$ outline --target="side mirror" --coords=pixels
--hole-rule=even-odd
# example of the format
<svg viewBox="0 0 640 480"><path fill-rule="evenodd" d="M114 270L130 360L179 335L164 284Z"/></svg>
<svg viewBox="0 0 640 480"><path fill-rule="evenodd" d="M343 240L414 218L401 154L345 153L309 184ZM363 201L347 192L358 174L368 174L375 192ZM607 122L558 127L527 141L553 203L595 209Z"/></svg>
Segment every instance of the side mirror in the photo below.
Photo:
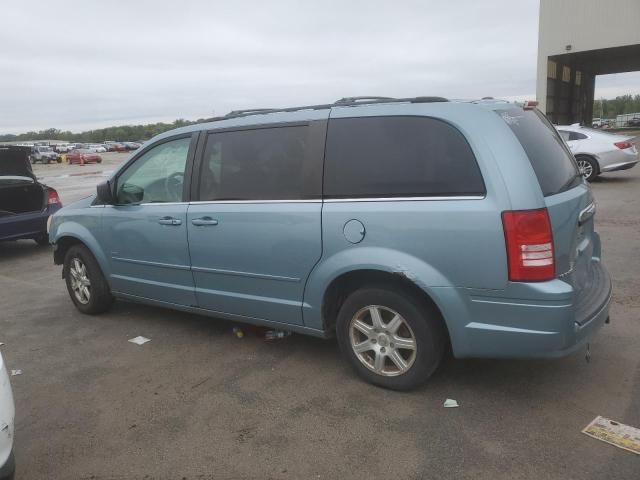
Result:
<svg viewBox="0 0 640 480"><path fill-rule="evenodd" d="M112 188L111 184L108 180L103 182L102 182L97 185L97 198L100 203L108 205L112 205L115 203L115 199Z"/></svg>

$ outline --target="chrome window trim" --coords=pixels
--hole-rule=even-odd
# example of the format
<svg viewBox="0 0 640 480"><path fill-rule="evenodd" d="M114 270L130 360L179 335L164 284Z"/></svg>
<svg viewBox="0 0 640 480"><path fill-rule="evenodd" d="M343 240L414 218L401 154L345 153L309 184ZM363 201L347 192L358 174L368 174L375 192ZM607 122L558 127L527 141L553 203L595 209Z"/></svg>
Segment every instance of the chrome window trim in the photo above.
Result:
<svg viewBox="0 0 640 480"><path fill-rule="evenodd" d="M406 201L442 201L453 200L457 201L464 200L481 200L487 197L484 195L480 195L478 196L433 196L423 197L419 196L411 197L357 197L351 198L347 197L343 198L337 198L325 199L324 202L329 203L363 202L383 202Z"/></svg>
<svg viewBox="0 0 640 480"><path fill-rule="evenodd" d="M285 200L279 199L281 200L223 200L201 201L193 201L188 203L191 205L196 205L219 204L267 204L290 203L322 203L323 199L293 199Z"/></svg>
<svg viewBox="0 0 640 480"><path fill-rule="evenodd" d="M362 202L426 201L444 201L481 200L487 197L483 195L478 196L454 196L404 197L364 197L320 199L256 200L220 200L202 201L180 202L160 202L133 204L113 205L99 205L91 206L91 208L108 207L145 206L189 205L228 204L279 204L302 203L339 203Z"/></svg>

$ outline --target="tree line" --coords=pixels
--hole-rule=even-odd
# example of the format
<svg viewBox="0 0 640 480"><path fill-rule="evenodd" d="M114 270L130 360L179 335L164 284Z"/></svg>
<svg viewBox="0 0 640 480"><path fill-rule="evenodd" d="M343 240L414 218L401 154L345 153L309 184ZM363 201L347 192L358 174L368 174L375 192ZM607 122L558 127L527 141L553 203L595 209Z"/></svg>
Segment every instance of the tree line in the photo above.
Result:
<svg viewBox="0 0 640 480"><path fill-rule="evenodd" d="M608 119L614 119L618 114L640 113L640 94L635 95L625 95L619 96L614 99L602 99L594 101L593 114L594 117L600 117Z"/></svg>
<svg viewBox="0 0 640 480"><path fill-rule="evenodd" d="M116 126L76 133L69 131L65 131L54 128L38 131L32 131L20 134L0 134L0 142L13 142L39 140L58 140L81 143L101 143L105 141L135 141L146 140L165 131L206 121L205 119L200 119L193 121L182 119L178 119L171 123L157 123L142 125L130 125Z"/></svg>

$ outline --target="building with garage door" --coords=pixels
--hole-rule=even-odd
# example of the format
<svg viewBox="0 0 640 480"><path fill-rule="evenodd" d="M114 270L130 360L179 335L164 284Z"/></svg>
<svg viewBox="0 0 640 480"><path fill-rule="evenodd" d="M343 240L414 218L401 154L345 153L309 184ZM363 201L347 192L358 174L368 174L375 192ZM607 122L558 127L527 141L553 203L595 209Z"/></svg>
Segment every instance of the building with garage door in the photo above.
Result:
<svg viewBox="0 0 640 480"><path fill-rule="evenodd" d="M537 99L541 110L556 124L569 124L578 122L587 125L591 125L596 75L640 71L640 0L540 0L539 38L537 76Z"/></svg>

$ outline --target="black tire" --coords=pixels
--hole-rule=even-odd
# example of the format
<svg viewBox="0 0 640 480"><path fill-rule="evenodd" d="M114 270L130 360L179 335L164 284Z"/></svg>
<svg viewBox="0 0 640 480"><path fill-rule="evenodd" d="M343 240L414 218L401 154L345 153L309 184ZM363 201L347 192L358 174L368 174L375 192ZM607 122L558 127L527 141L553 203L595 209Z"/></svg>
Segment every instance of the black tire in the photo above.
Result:
<svg viewBox="0 0 640 480"><path fill-rule="evenodd" d="M47 234L42 234L34 238L34 241L40 246L48 246L50 245L49 240L49 238Z"/></svg>
<svg viewBox="0 0 640 480"><path fill-rule="evenodd" d="M589 182L593 181L600 173L599 166L597 162L594 158L587 156L580 155L575 158L579 165L582 162L586 162L590 167L590 173L587 175L583 174L583 177Z"/></svg>
<svg viewBox="0 0 640 480"><path fill-rule="evenodd" d="M63 271L69 295L77 309L83 313L93 315L107 311L113 303L113 299L108 284L105 279L100 267L93 255L84 245L74 245L68 251L65 256ZM72 285L72 277L71 266L75 259L78 259L81 264L85 266L86 276L90 282L89 289L89 300L84 303L77 297Z"/></svg>
<svg viewBox="0 0 640 480"><path fill-rule="evenodd" d="M409 390L424 384L437 368L443 356L446 344L446 337L441 317L438 311L427 302L397 287L388 285L376 285L362 288L352 293L345 301L338 314L336 328L337 338L343 354L358 374L368 382L381 387L396 390ZM411 330L404 330L414 337L416 346L415 353L407 350L409 357L413 355L413 362L404 373L399 373L394 376L387 376L377 373L360 359L352 347L351 324L356 315L367 310L364 309L369 306L383 307L391 315L398 312ZM373 356L381 353L383 342L388 346L386 352L391 352L392 343L388 343L390 336L375 340L379 352L371 351L366 353L374 363ZM396 365L385 352L382 371L390 364L392 370Z"/></svg>

